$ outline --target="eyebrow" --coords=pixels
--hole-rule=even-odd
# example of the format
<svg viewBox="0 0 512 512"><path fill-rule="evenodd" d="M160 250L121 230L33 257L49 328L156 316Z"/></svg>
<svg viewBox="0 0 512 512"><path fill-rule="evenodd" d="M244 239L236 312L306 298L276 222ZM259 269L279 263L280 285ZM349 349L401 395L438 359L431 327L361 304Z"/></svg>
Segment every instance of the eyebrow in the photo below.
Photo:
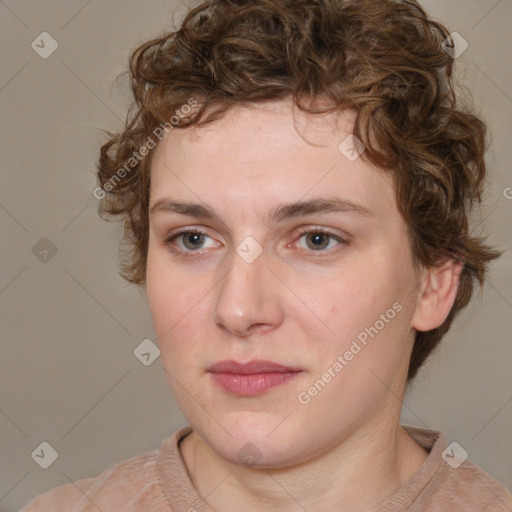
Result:
<svg viewBox="0 0 512 512"><path fill-rule="evenodd" d="M283 203L273 208L270 213L270 221L276 223L280 222L286 219L309 215L331 213L353 213L368 217L376 217L375 213L366 207L348 200L335 197L336 198L320 198L292 203ZM170 199L159 199L149 209L150 216L158 212L175 213L192 217L204 219L212 219L224 223L219 215L212 209L206 205L186 202L181 202Z"/></svg>

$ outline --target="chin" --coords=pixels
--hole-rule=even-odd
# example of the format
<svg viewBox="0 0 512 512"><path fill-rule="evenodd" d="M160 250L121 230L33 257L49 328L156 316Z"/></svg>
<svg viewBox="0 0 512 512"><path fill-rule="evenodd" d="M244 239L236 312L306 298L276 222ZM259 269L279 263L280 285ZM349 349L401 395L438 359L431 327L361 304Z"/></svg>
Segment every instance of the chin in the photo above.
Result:
<svg viewBox="0 0 512 512"><path fill-rule="evenodd" d="M217 455L230 463L242 466L260 468L264 469L286 467L299 463L305 454L297 448L304 447L304 427L294 428L293 420L287 419L283 423L283 417L278 418L274 415L267 414L260 412L244 412L242 413L233 413L224 416L218 420L231 435L227 434L225 430L217 424L208 424L205 429L199 428L195 429ZM288 421L289 423L285 429L283 424Z"/></svg>

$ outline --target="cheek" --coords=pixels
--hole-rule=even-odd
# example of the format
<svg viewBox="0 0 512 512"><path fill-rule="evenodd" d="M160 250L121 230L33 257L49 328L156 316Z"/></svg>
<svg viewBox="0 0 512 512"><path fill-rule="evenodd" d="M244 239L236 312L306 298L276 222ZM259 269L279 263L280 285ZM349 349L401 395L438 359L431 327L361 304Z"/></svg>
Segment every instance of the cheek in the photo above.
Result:
<svg viewBox="0 0 512 512"><path fill-rule="evenodd" d="M333 340L329 345L339 351L348 350L354 340L359 340L364 352L373 353L377 357L386 357L393 346L400 346L404 335L407 331L411 313L410 308L411 296L407 296L407 286L411 287L411 278L404 262L401 266L390 258L373 259L366 265L362 265L358 268L352 267L350 272L342 273L325 283L325 290L318 302L323 305L322 311L319 315L334 332L329 338ZM371 343L375 345L371 350L367 350Z"/></svg>
<svg viewBox="0 0 512 512"><path fill-rule="evenodd" d="M348 339L356 335L376 314L387 300L382 294L382 288L376 279L372 279L367 272L352 271L334 276L325 281L322 293L317 302L321 307L322 313L318 314L334 332L333 336L339 339Z"/></svg>
<svg viewBox="0 0 512 512"><path fill-rule="evenodd" d="M156 333L158 338L165 332L166 324L168 329L171 327L173 318L177 313L175 305L177 304L175 293L172 291L177 289L169 279L165 271L166 270L157 257L152 255L152 251L148 250L148 255L146 279L146 294Z"/></svg>
<svg viewBox="0 0 512 512"><path fill-rule="evenodd" d="M208 339L209 333L205 331L211 323L212 293L212 282L206 277L200 278L177 268L171 268L165 254L152 254L151 249L148 254L146 293L164 369L173 375L181 382L188 379L197 372L204 359L204 341Z"/></svg>
<svg viewBox="0 0 512 512"><path fill-rule="evenodd" d="M158 342L162 352L176 337L176 333L186 328L188 316L194 313L194 306L199 300L198 291L178 273L170 270L168 263L163 256L156 254L150 249L148 253L146 288L146 294Z"/></svg>

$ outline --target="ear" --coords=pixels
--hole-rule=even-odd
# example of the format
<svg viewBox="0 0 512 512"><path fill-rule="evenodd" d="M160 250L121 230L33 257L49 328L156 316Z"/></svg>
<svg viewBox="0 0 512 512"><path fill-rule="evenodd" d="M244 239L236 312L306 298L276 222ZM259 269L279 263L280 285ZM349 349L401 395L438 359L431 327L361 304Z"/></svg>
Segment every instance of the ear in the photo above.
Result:
<svg viewBox="0 0 512 512"><path fill-rule="evenodd" d="M462 262L451 259L447 259L441 265L434 267L430 267L425 270L422 280L421 289L415 312L412 319L412 327L419 331L427 331L439 327L446 319L454 303L458 287L460 274L463 266Z"/></svg>

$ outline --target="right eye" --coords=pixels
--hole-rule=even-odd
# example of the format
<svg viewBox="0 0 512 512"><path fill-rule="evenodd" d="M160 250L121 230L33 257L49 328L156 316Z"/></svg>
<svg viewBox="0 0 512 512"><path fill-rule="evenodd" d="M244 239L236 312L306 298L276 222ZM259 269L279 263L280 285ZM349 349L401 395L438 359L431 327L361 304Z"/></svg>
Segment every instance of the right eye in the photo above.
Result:
<svg viewBox="0 0 512 512"><path fill-rule="evenodd" d="M165 245L168 246L171 251L178 254L183 254L195 252L199 252L199 250L204 248L205 238L211 238L204 232L197 229L187 229L174 234L165 241ZM214 247L216 245L210 245L210 247Z"/></svg>

